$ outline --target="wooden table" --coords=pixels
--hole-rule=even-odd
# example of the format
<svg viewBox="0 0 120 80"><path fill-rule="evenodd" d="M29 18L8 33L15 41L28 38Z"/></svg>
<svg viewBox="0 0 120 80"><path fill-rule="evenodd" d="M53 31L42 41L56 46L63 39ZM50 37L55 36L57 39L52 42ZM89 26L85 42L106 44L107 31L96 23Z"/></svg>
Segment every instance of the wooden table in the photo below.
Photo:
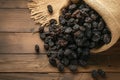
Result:
<svg viewBox="0 0 120 80"><path fill-rule="evenodd" d="M35 44L39 44L41 48L43 48L42 44L44 43L40 40L38 33L34 34L33 35L32 31L35 27L36 30L39 25L35 25L35 24L30 18L30 12L27 8L27 4L26 6L28 0L0 0L0 80L93 80L91 77L91 73L90 75L91 70L100 68L106 71L107 73L107 78L105 79L98 79L101 80L120 80L120 41L113 47L107 51L97 55L92 55L91 65L85 68L79 67L77 74L73 74L67 69L66 68L65 73L59 73L59 71L55 68L51 67L49 64L46 56L45 53L42 53L40 55L36 55L34 50L34 46ZM41 51L44 52L44 49Z"/></svg>

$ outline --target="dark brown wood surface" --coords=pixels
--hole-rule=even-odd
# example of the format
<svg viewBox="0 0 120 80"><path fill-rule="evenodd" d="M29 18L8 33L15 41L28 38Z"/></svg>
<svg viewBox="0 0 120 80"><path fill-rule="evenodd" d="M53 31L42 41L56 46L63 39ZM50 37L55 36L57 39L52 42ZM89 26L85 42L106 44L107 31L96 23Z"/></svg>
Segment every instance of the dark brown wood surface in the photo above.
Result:
<svg viewBox="0 0 120 80"><path fill-rule="evenodd" d="M1 73L0 76L0 80L93 80L93 79L90 74L91 73L80 73L76 74L66 73L62 74L58 73L43 73L45 74L37 73ZM119 78L120 74L118 73L107 73L107 78L105 79L100 78L97 80L119 80L120 76Z"/></svg>
<svg viewBox="0 0 120 80"><path fill-rule="evenodd" d="M36 31L39 27L39 25L36 25L30 18L30 12L27 8L27 2L31 0L0 0L0 80L44 80L93 80L91 77L91 73L90 75L91 70L100 68L106 71L107 73L107 78L105 79L101 79L100 77L100 80L119 80L120 78L120 42L119 40L117 44L110 49L97 55L92 55L92 58L89 63L90 64L89 66L85 68L79 67L78 70L77 74L71 74L69 70L67 69L65 69L65 73L59 73L59 71L55 68L50 66L47 59L45 51L43 48L43 42L40 40L39 35L38 33L34 34L33 31ZM35 44L39 44L41 48L41 52L43 52L39 55L36 55L34 50L34 46Z"/></svg>

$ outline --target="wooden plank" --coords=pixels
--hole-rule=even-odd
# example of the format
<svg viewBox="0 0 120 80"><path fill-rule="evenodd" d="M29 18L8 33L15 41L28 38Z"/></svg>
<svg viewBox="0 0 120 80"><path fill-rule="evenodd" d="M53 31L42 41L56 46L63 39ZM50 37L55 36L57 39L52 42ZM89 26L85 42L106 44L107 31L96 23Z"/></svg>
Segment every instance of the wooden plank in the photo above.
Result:
<svg viewBox="0 0 120 80"><path fill-rule="evenodd" d="M37 32L36 34L30 33L0 33L0 53L35 53L34 48L35 44L39 44L41 49L41 52L44 53L45 51L43 47L43 43L44 44L42 40L39 38L39 34ZM107 51L105 52L100 53L103 54L109 54L107 55L112 54L119 54L120 52L120 48L119 50L120 44L120 40L116 45Z"/></svg>
<svg viewBox="0 0 120 80"><path fill-rule="evenodd" d="M43 47L43 43L39 37L39 34L27 33L0 33L0 53L35 53L34 46L37 44L39 44L41 49L41 52L45 52L44 48Z"/></svg>
<svg viewBox="0 0 120 80"><path fill-rule="evenodd" d="M19 8L17 9L22 8L27 8L27 2L31 0L0 0L0 8Z"/></svg>
<svg viewBox="0 0 120 80"><path fill-rule="evenodd" d="M0 80L94 80L91 76L91 74L89 73L80 73L76 74L64 73L65 74L53 73L44 74L36 73L0 73ZM106 79L98 78L98 80L119 80L120 78L120 73L107 73L107 78Z"/></svg>
<svg viewBox="0 0 120 80"><path fill-rule="evenodd" d="M12 55L13 54L0 54L0 72L38 72L45 73L56 72L60 72L57 70L58 69L53 67L49 64L48 59L46 56L47 55L42 55L26 54L18 54L20 55L16 54ZM119 60L120 61L119 57L120 55L111 55L112 58L110 58L115 60L109 63L111 63L111 64L115 63L116 64L109 67L108 64L107 60L107 56L102 56L98 55L100 56L96 55L98 56L92 56L92 58L89 62L89 65L85 68L80 67L78 68L78 72L90 72L94 69L98 69L100 68L107 72L120 72L120 64ZM65 72L70 72L68 68L65 68Z"/></svg>
<svg viewBox="0 0 120 80"><path fill-rule="evenodd" d="M32 19L30 17L30 13L28 9L0 9L0 32L33 32L31 31L35 28L38 28L39 26L40 25L35 25L34 21L32 21Z"/></svg>

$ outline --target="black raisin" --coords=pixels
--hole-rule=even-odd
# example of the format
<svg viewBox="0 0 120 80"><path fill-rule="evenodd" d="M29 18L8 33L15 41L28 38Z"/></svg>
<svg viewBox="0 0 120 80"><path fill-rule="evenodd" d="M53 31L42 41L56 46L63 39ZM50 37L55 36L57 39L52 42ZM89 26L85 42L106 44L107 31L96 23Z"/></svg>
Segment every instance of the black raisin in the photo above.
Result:
<svg viewBox="0 0 120 80"><path fill-rule="evenodd" d="M69 59L65 58L64 57L61 61L61 63L65 65L66 66L70 65L69 64Z"/></svg>
<svg viewBox="0 0 120 80"><path fill-rule="evenodd" d="M99 75L103 78L107 77L106 76L106 74L102 69L98 69L98 71L97 71Z"/></svg>
<svg viewBox="0 0 120 80"><path fill-rule="evenodd" d="M67 23L67 26L73 26L74 24L75 19L74 18L70 18Z"/></svg>
<svg viewBox="0 0 120 80"><path fill-rule="evenodd" d="M73 72L76 72L77 70L77 65L69 65L69 69Z"/></svg>
<svg viewBox="0 0 120 80"><path fill-rule="evenodd" d="M83 45L83 47L89 47L90 43L90 41L85 41Z"/></svg>
<svg viewBox="0 0 120 80"><path fill-rule="evenodd" d="M63 18L60 22L60 24L64 25L65 23L66 25L66 20L64 19Z"/></svg>
<svg viewBox="0 0 120 80"><path fill-rule="evenodd" d="M66 15L64 14L67 12L66 8L64 8L61 10L62 14Z"/></svg>
<svg viewBox="0 0 120 80"><path fill-rule="evenodd" d="M44 27L40 27L39 30L40 33L43 33L44 31Z"/></svg>
<svg viewBox="0 0 120 80"><path fill-rule="evenodd" d="M64 53L65 56L67 56L71 54L73 52L69 49L66 49Z"/></svg>
<svg viewBox="0 0 120 80"><path fill-rule="evenodd" d="M110 35L106 34L103 36L103 40L105 44L106 44L110 43L111 39Z"/></svg>
<svg viewBox="0 0 120 80"><path fill-rule="evenodd" d="M52 53L53 52L49 51L47 53L47 57L51 57Z"/></svg>
<svg viewBox="0 0 120 80"><path fill-rule="evenodd" d="M60 61L64 56L64 50L63 49L59 49L58 52L57 57Z"/></svg>
<svg viewBox="0 0 120 80"><path fill-rule="evenodd" d="M89 23L87 22L92 22L92 19L90 17L87 17L85 18L85 22Z"/></svg>
<svg viewBox="0 0 120 80"><path fill-rule="evenodd" d="M93 70L91 76L96 79L97 79L98 75L98 72L95 70Z"/></svg>
<svg viewBox="0 0 120 80"><path fill-rule="evenodd" d="M63 72L64 70L64 65L60 63L58 63L57 67L60 72Z"/></svg>
<svg viewBox="0 0 120 80"><path fill-rule="evenodd" d="M67 29L66 27L65 33L69 33L68 34L72 32L72 28L68 27Z"/></svg>
<svg viewBox="0 0 120 80"><path fill-rule="evenodd" d="M75 16L80 13L80 12L79 8L78 10L75 10L72 14L71 16L73 17L77 17Z"/></svg>
<svg viewBox="0 0 120 80"><path fill-rule="evenodd" d="M49 45L48 44L44 44L45 51L46 50L50 49L49 48Z"/></svg>
<svg viewBox="0 0 120 80"><path fill-rule="evenodd" d="M59 38L58 43L61 47L65 47L68 43L66 40L60 39Z"/></svg>
<svg viewBox="0 0 120 80"><path fill-rule="evenodd" d="M68 9L73 10L78 6L76 4L73 4L68 7L70 8Z"/></svg>
<svg viewBox="0 0 120 80"><path fill-rule="evenodd" d="M87 29L83 26L79 26L81 27L79 28L81 31L85 31Z"/></svg>
<svg viewBox="0 0 120 80"><path fill-rule="evenodd" d="M43 41L46 37L46 34L44 33L40 33L40 37Z"/></svg>
<svg viewBox="0 0 120 80"><path fill-rule="evenodd" d="M70 64L73 65L78 65L78 60L76 59L74 59L70 61Z"/></svg>
<svg viewBox="0 0 120 80"><path fill-rule="evenodd" d="M89 60L90 56L90 49L89 48L85 48L84 50L83 48L83 53L81 57L82 60L87 61Z"/></svg>
<svg viewBox="0 0 120 80"><path fill-rule="evenodd" d="M82 38L84 35L85 34L81 31L77 31L74 33L74 37Z"/></svg>
<svg viewBox="0 0 120 80"><path fill-rule="evenodd" d="M92 25L91 27L91 23L86 23L82 24L88 29L91 29Z"/></svg>
<svg viewBox="0 0 120 80"><path fill-rule="evenodd" d="M52 19L49 21L51 25L53 24L57 24L57 21L54 19Z"/></svg>
<svg viewBox="0 0 120 80"><path fill-rule="evenodd" d="M35 50L38 54L40 51L39 44L38 46L36 43L35 48Z"/></svg>
<svg viewBox="0 0 120 80"><path fill-rule="evenodd" d="M79 30L80 26L77 24L76 23L73 27L74 30Z"/></svg>
<svg viewBox="0 0 120 80"><path fill-rule="evenodd" d="M92 38L92 41L97 42L101 39L101 36L98 34L94 34Z"/></svg>
<svg viewBox="0 0 120 80"><path fill-rule="evenodd" d="M72 51L70 59L77 59L77 55L74 51L73 53Z"/></svg>
<svg viewBox="0 0 120 80"><path fill-rule="evenodd" d="M77 53L80 53L78 54L82 53L82 49L81 48L77 48Z"/></svg>
<svg viewBox="0 0 120 80"><path fill-rule="evenodd" d="M95 48L96 44L95 42L91 42L89 46L90 49Z"/></svg>
<svg viewBox="0 0 120 80"><path fill-rule="evenodd" d="M79 60L79 65L83 67L86 67L87 66L87 62L83 60Z"/></svg>
<svg viewBox="0 0 120 80"><path fill-rule="evenodd" d="M71 12L70 14L69 12L65 14L65 18L67 19L71 18Z"/></svg>
<svg viewBox="0 0 120 80"><path fill-rule="evenodd" d="M52 66L56 67L57 65L57 63L55 59L51 57L49 58L49 62Z"/></svg>
<svg viewBox="0 0 120 80"><path fill-rule="evenodd" d="M84 41L82 40L84 39L76 39L75 41L77 46L83 46Z"/></svg>
<svg viewBox="0 0 120 80"><path fill-rule="evenodd" d="M53 9L51 5L48 5L47 8L49 13L52 14L53 13Z"/></svg>
<svg viewBox="0 0 120 80"><path fill-rule="evenodd" d="M105 25L104 26L104 22L102 21L100 21L98 25L98 30L103 30Z"/></svg>
<svg viewBox="0 0 120 80"><path fill-rule="evenodd" d="M86 37L90 39L92 36L92 31L90 30L86 30Z"/></svg>
<svg viewBox="0 0 120 80"><path fill-rule="evenodd" d="M50 40L48 43L48 44L50 47L54 46L54 42Z"/></svg>
<svg viewBox="0 0 120 80"><path fill-rule="evenodd" d="M91 14L91 18L94 20L96 20L98 17L99 16L95 14Z"/></svg>
<svg viewBox="0 0 120 80"><path fill-rule="evenodd" d="M68 44L68 48L72 50L76 50L77 48L78 47L74 44L70 44L69 46Z"/></svg>
<svg viewBox="0 0 120 80"><path fill-rule="evenodd" d="M98 22L94 21L92 23L93 28L97 28L98 26Z"/></svg>

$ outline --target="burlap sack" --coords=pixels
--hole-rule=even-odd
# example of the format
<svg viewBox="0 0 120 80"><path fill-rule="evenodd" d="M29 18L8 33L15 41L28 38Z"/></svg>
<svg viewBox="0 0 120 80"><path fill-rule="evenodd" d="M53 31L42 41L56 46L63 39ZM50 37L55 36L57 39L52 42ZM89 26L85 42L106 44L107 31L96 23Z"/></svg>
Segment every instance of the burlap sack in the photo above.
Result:
<svg viewBox="0 0 120 80"><path fill-rule="evenodd" d="M120 0L84 0L85 2L100 14L103 18L107 24L112 34L112 39L110 43L101 47L102 48L96 49L91 50L91 52L96 53L104 51L108 49L115 44L118 40L120 36ZM61 9L69 4L69 0L32 0L32 2L29 2L28 6L31 11L31 18L33 18L36 23L41 23L39 24L44 25L52 18L57 19L57 21L60 14ZM47 9L47 5L49 5L49 4L53 6L54 13L51 16L48 12ZM76 2L78 0L71 0Z"/></svg>

